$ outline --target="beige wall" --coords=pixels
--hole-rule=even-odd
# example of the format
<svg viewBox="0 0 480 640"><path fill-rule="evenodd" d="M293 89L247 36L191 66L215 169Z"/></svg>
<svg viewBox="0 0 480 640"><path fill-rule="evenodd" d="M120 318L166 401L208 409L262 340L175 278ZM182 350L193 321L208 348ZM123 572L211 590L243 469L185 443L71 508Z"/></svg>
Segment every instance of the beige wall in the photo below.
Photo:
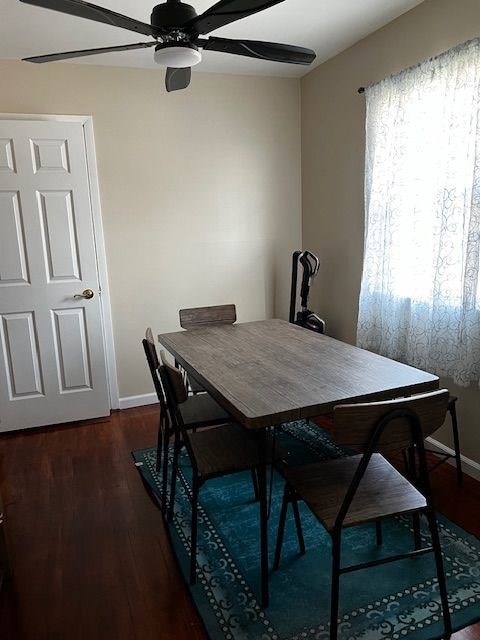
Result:
<svg viewBox="0 0 480 640"><path fill-rule="evenodd" d="M358 87L370 84L480 34L480 0L427 0L417 7L357 44L319 67L302 79L302 151L303 245L321 255L322 263L321 273L315 285L316 293L312 301L313 307L326 319L329 334L353 343L355 339L363 253L363 202L365 99L357 93ZM460 396L459 410L463 453L480 463L480 393L477 387L458 389L446 381L450 389ZM444 427L438 438L447 444L451 443L449 430Z"/></svg>
<svg viewBox="0 0 480 640"><path fill-rule="evenodd" d="M152 392L140 341L146 326L151 324L155 333L177 329L179 307L235 302L240 321L288 314L290 254L301 244L300 82L296 80L195 73L190 90L167 95L163 87L163 72L65 64L39 66L1 60L0 112L93 115L111 296L120 397Z"/></svg>

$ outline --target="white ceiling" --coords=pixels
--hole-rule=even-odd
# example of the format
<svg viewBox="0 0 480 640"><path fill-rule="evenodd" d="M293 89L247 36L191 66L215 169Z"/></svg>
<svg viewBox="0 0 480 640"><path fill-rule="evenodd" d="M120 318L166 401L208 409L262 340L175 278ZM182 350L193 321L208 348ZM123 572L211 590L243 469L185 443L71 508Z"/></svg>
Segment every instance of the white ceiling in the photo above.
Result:
<svg viewBox="0 0 480 640"><path fill-rule="evenodd" d="M316 65L330 58L422 2L422 0L286 0L278 5L218 30L211 34L225 37L253 39L292 44L312 48L317 52ZM0 58L19 59L23 57L64 51L134 43L149 39L125 30L21 3L17 0L1 0L0 19ZM288 77L305 75L311 67L274 63L209 51L204 53L202 64L195 71L284 76ZM75 63L150 68L158 68L153 61L153 51L149 49L105 54L76 60ZM152 0L90 0L117 12L125 14L144 22L150 22ZM189 0L199 14L213 4L216 0Z"/></svg>

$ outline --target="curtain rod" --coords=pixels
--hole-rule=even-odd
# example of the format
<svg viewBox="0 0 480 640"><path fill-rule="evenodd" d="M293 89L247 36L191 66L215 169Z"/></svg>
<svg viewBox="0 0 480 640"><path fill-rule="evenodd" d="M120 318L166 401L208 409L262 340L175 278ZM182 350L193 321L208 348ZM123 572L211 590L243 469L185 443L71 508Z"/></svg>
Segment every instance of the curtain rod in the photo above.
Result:
<svg viewBox="0 0 480 640"><path fill-rule="evenodd" d="M475 37L463 43L461 43L451 48L438 54L426 59L416 64L410 66L403 70L388 76L388 78L394 78L400 76L406 72L413 70L428 62L432 62L440 59L447 54L453 51L457 51L461 50L480 42L480 37ZM358 87L358 93L361 94L365 93L366 87ZM374 83L368 86L374 86L379 83Z"/></svg>

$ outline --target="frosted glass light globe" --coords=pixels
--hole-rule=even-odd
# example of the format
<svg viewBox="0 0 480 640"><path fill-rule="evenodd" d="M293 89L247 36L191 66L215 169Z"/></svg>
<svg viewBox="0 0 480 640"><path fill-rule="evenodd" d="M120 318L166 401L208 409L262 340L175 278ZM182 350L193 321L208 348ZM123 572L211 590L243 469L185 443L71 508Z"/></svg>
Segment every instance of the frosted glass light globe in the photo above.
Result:
<svg viewBox="0 0 480 640"><path fill-rule="evenodd" d="M188 46L169 46L156 49L154 53L154 59L157 64L172 68L185 68L194 66L201 62L202 56L199 50L193 47L186 45Z"/></svg>

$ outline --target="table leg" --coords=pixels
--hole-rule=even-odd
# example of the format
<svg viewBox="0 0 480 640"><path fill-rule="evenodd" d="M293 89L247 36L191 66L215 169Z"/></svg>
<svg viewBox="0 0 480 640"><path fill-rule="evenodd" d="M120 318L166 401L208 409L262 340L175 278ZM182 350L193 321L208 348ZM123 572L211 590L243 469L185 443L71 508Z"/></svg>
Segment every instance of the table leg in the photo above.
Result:
<svg viewBox="0 0 480 640"><path fill-rule="evenodd" d="M259 496L260 518L260 541L261 563L261 607L267 607L269 603L269 583L268 548L268 521L267 496L267 429L265 428L258 431L257 437L259 456L258 479Z"/></svg>

